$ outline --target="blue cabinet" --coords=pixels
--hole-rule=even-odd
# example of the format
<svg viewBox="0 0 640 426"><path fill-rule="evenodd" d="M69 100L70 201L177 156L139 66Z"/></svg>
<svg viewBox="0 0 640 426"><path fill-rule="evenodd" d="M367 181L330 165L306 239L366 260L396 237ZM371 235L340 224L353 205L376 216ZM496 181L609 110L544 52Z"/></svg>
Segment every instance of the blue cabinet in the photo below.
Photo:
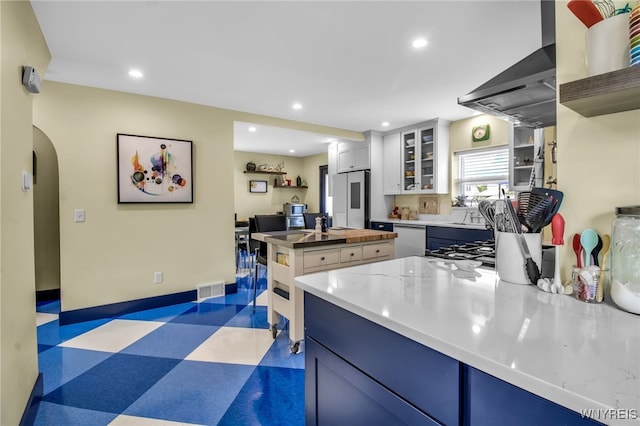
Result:
<svg viewBox="0 0 640 426"><path fill-rule="evenodd" d="M391 391L311 338L306 338L305 343L305 397L307 401L314 401L314 404L306 404L305 417L305 425L335 425L350 424L373 425L393 425L397 424L438 426L438 423Z"/></svg>
<svg viewBox="0 0 640 426"><path fill-rule="evenodd" d="M597 425L598 423L575 412L467 365L322 299L305 292L304 299L305 325L305 420L307 425L372 424L447 425L479 426L490 425L504 426L573 425Z"/></svg>
<svg viewBox="0 0 640 426"><path fill-rule="evenodd" d="M435 250L442 247L448 247L452 245L462 245L470 242L479 241L485 241L494 238L493 230L483 229L457 228L453 227L433 226L427 226L427 249L431 250Z"/></svg>
<svg viewBox="0 0 640 426"><path fill-rule="evenodd" d="M430 424L431 419L446 425L458 424L460 403L459 394L460 366L456 360L378 325L315 296L305 292L305 410L307 414L307 424L317 424L311 420L325 418L329 414L317 412L322 408L329 410L331 406L325 404L327 398L339 398L345 404L361 404L361 393L367 389L376 387L371 383L367 385L358 377L362 375L386 389L391 394L386 396L376 391L371 395L371 399L399 419L408 418L416 407L418 411L420 422L409 421L404 424ZM354 416L324 424L398 424L398 420L390 423L361 421L360 417L369 414L357 412ZM331 377L338 371L342 372L351 371L345 378L349 385ZM315 351L313 341L326 348L332 356ZM311 341L312 351L306 345ZM341 362L344 368L338 367Z"/></svg>
<svg viewBox="0 0 640 426"><path fill-rule="evenodd" d="M602 423L586 418L583 418L577 413L499 379L464 364L462 393L469 395L465 399L463 424L472 426L491 425L511 425L526 426L553 425L598 425Z"/></svg>
<svg viewBox="0 0 640 426"><path fill-rule="evenodd" d="M387 222L380 222L372 221L370 225L370 228L374 230L384 231L393 232L394 228L393 227L393 223Z"/></svg>

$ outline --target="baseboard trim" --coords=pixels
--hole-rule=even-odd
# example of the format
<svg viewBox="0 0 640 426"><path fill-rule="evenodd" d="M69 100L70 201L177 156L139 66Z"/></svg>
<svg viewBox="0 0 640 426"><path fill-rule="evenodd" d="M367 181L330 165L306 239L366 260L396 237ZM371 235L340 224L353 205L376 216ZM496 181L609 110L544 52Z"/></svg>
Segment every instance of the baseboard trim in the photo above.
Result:
<svg viewBox="0 0 640 426"><path fill-rule="evenodd" d="M38 412L39 404L42 399L43 395L43 377L42 373L39 373L31 393L27 402L27 404L19 425L20 426L30 426L34 424Z"/></svg>
<svg viewBox="0 0 640 426"><path fill-rule="evenodd" d="M36 291L36 302L43 302L48 301L59 300L60 298L60 290L58 287L57 289L53 289Z"/></svg>
<svg viewBox="0 0 640 426"><path fill-rule="evenodd" d="M122 315L139 311L177 304L196 301L197 295L197 290L189 290L189 291L128 301L69 311L60 312L59 317L59 324L64 325ZM225 284L225 294L237 293L237 283L233 283Z"/></svg>

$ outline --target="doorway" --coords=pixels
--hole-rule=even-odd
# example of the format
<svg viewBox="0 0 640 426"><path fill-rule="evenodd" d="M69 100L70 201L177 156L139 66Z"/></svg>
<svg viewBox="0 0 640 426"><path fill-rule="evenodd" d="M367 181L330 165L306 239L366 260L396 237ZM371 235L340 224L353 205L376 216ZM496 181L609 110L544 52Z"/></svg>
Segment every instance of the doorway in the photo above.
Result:
<svg viewBox="0 0 640 426"><path fill-rule="evenodd" d="M58 162L56 150L48 136L34 125L33 130L33 197L34 219L34 252L36 296L36 301L55 300L60 298L60 237L59 214L59 181Z"/></svg>
<svg viewBox="0 0 640 426"><path fill-rule="evenodd" d="M328 165L320 165L319 168L319 181L320 185L319 192L319 210L320 212L329 214L329 216L332 216L332 198L329 194L329 182Z"/></svg>

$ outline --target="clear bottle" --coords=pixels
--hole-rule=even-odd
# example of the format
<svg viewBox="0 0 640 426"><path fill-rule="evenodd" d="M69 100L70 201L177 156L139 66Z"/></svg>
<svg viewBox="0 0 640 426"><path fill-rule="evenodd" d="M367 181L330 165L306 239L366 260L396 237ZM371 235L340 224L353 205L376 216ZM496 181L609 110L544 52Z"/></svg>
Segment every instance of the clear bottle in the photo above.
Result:
<svg viewBox="0 0 640 426"><path fill-rule="evenodd" d="M616 207L616 218L613 222L611 244L611 297L617 306L629 312L640 314L640 206Z"/></svg>

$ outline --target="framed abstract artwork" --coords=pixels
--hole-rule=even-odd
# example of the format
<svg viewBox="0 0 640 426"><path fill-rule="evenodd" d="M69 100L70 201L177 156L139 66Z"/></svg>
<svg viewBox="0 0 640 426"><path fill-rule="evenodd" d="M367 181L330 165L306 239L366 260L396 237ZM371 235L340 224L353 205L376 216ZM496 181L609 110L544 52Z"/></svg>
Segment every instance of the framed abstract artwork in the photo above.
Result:
<svg viewBox="0 0 640 426"><path fill-rule="evenodd" d="M154 137L123 134L117 133L117 165L118 203L193 203L192 146L193 141Z"/></svg>

